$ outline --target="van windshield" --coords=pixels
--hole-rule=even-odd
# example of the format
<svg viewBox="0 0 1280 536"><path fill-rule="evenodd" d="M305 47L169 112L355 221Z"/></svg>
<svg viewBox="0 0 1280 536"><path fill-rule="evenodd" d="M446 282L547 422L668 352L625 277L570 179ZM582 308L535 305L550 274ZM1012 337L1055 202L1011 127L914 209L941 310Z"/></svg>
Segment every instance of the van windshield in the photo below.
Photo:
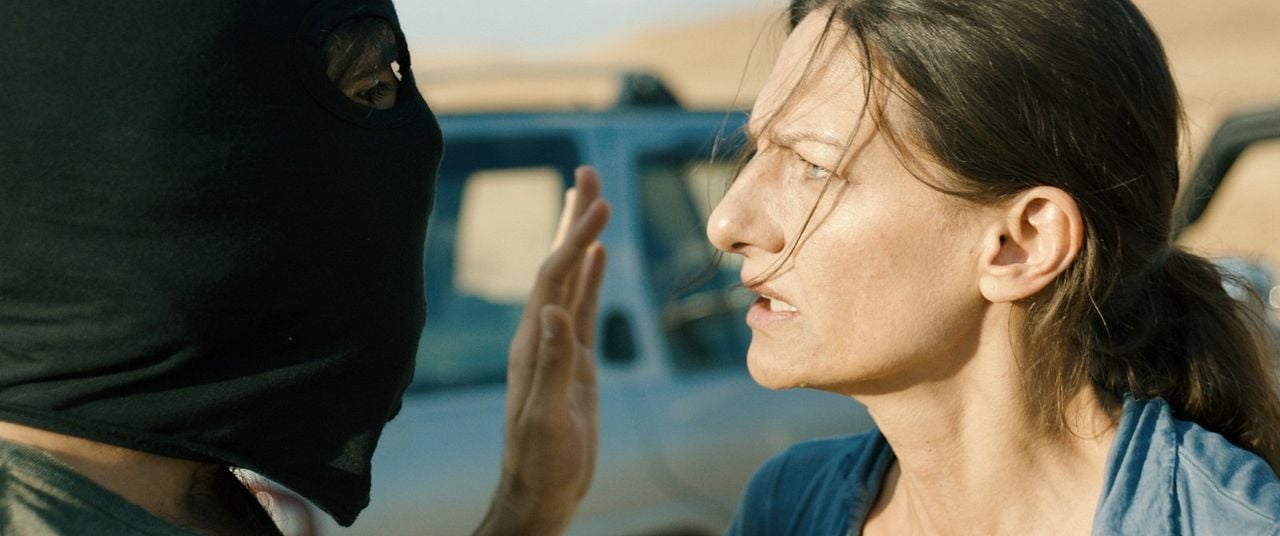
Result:
<svg viewBox="0 0 1280 536"><path fill-rule="evenodd" d="M645 262L655 302L662 308L662 323L673 364L679 369L698 370L745 366L745 355L749 337L744 320L749 293L743 289L725 291L737 283L739 266L736 258L717 259L703 232L710 211L723 195L736 171L736 162L677 152L649 154L640 159L640 185L643 219Z"/></svg>

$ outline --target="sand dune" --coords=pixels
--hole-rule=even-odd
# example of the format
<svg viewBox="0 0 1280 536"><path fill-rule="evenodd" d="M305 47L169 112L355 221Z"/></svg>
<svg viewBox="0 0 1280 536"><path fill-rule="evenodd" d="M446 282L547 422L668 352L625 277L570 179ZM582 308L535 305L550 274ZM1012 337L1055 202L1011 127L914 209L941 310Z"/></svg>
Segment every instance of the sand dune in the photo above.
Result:
<svg viewBox="0 0 1280 536"><path fill-rule="evenodd" d="M419 70L423 72L423 91L437 110L498 110L532 108L608 108L618 89L617 79L607 74L621 69L644 70L661 76L685 106L697 108L749 107L784 37L776 13L747 13L723 19L683 25L654 28L610 42L585 44L577 51L553 57L524 57L504 51L466 51L419 53L414 57ZM753 56L753 43L760 41Z"/></svg>

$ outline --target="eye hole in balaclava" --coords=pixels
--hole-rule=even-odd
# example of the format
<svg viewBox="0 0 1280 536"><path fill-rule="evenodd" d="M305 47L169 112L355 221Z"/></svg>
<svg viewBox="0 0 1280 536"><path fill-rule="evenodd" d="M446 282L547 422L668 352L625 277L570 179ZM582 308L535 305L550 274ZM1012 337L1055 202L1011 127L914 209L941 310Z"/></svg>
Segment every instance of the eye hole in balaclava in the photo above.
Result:
<svg viewBox="0 0 1280 536"><path fill-rule="evenodd" d="M380 110L390 109L396 104L401 77L398 60L399 48L395 31L386 20L378 17L360 17L345 21L326 34L321 52L321 59L327 75L338 87L342 94L359 104Z"/></svg>

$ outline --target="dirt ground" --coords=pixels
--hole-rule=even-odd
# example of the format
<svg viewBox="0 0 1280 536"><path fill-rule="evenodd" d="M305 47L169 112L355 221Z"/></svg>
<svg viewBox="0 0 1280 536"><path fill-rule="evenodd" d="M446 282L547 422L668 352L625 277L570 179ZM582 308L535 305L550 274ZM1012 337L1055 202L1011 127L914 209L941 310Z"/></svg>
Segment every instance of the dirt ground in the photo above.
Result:
<svg viewBox="0 0 1280 536"><path fill-rule="evenodd" d="M417 66L428 74L423 77L424 92L437 110L606 106L617 90L616 79L606 72L614 68L645 68L662 76L685 105L695 108L749 106L783 39L780 12L748 14L691 24L657 27L609 42L584 44L579 50L551 57L526 57L517 52L481 51L418 54ZM1234 0L1202 1L1135 0L1163 39L1183 96L1188 119L1184 166L1188 166L1219 122L1233 112L1268 105L1280 105L1280 0ZM1184 237L1183 243L1207 253L1241 255L1264 258L1280 269L1280 142L1246 153L1204 219ZM522 71L542 74L526 78L515 75Z"/></svg>

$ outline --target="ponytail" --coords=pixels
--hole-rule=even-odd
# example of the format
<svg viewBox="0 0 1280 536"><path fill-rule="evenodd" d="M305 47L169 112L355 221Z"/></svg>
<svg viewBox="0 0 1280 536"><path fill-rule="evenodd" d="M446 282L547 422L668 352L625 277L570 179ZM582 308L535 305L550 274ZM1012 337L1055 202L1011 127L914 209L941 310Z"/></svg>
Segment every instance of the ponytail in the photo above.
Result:
<svg viewBox="0 0 1280 536"><path fill-rule="evenodd" d="M1092 231L1078 259L1053 286L1026 304L1024 377L1026 402L1038 411L1042 425L1055 432L1070 433L1068 405L1081 388L1091 385L1105 408L1114 415L1119 413L1125 396L1166 399L1177 418L1192 421L1263 458L1280 475L1280 391L1276 385L1276 368L1259 302L1256 308L1230 295L1224 282L1248 286L1235 275L1223 273L1214 263L1175 246L1165 248L1139 269L1117 269L1117 265L1133 267L1137 260L1099 254L1104 244Z"/></svg>
<svg viewBox="0 0 1280 536"><path fill-rule="evenodd" d="M1096 389L1115 401L1129 393L1139 397L1161 397L1168 401L1178 419L1190 420L1261 456L1280 474L1280 393L1275 386L1275 364L1269 351L1265 322L1256 308L1231 296L1223 282L1238 278L1233 274L1225 274L1212 262L1174 246L1147 278L1145 289L1134 292L1114 292L1114 302L1102 308L1107 326L1100 332L1112 334L1098 339L1088 377ZM1247 288L1245 281L1232 281Z"/></svg>

